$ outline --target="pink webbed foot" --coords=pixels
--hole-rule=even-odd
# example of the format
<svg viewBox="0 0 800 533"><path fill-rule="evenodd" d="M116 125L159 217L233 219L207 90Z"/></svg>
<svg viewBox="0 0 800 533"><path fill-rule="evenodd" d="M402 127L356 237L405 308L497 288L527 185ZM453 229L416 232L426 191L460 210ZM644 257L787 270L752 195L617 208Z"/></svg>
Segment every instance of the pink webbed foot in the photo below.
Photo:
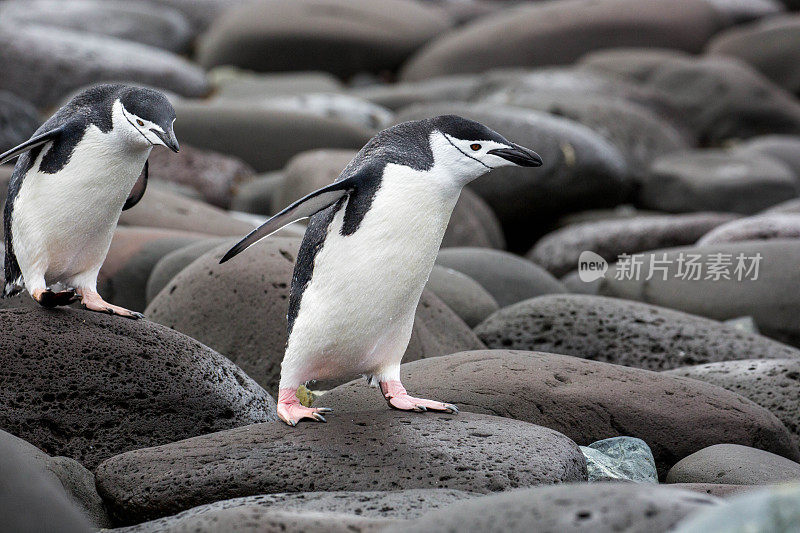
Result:
<svg viewBox="0 0 800 533"><path fill-rule="evenodd" d="M136 320L144 318L142 313L131 311L122 307L111 304L103 300L101 296L95 291L78 289L82 305L88 310L106 313Z"/></svg>
<svg viewBox="0 0 800 533"><path fill-rule="evenodd" d="M452 413L453 414L458 413L458 409L455 405L447 403L414 397L410 396L400 381L394 380L392 381L380 382L381 391L390 407L401 410L405 410L423 412L428 410Z"/></svg>
<svg viewBox="0 0 800 533"><path fill-rule="evenodd" d="M311 408L303 406L296 397L296 388L290 389L286 389L279 389L277 411L279 418L289 425L294 426L302 419L307 418L321 422L327 422L322 413L328 413L333 411L326 407L315 408Z"/></svg>

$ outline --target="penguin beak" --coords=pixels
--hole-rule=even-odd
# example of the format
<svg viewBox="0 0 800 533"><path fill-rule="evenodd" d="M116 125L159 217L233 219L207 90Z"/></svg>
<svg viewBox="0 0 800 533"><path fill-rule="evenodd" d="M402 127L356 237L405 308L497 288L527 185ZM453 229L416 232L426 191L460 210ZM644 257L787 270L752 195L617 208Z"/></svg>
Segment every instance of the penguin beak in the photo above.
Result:
<svg viewBox="0 0 800 533"><path fill-rule="evenodd" d="M494 149L487 152L489 154L495 155L505 159L519 166L528 167L537 167L542 166L543 162L540 156L531 150L515 144L511 143L511 148Z"/></svg>
<svg viewBox="0 0 800 533"><path fill-rule="evenodd" d="M152 132L161 139L165 146L172 150L173 152L178 153L179 151L179 144L175 135L174 131L171 127L167 133L161 132L155 129L151 129Z"/></svg>

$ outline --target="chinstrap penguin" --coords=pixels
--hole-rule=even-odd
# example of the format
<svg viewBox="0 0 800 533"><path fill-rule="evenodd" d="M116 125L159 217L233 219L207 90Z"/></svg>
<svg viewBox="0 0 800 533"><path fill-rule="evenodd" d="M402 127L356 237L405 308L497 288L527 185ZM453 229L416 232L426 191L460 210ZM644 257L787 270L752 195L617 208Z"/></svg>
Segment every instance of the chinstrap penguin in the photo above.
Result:
<svg viewBox="0 0 800 533"><path fill-rule="evenodd" d="M156 90L117 84L106 84L92 87L75 96L40 127L29 140L0 156L0 163L19 157L10 180L4 215L5 247L5 298L26 289L36 301L46 307L68 304L78 298L87 309L136 318L143 315L105 302L96 290L96 280L109 248L121 211L134 206L144 194L147 183L147 159L154 145L163 145L178 153L179 147L173 128L175 111L165 96ZM53 292L49 287L57 282L68 290Z"/></svg>
<svg viewBox="0 0 800 533"><path fill-rule="evenodd" d="M378 133L362 148L333 184L318 190L287 207L238 243L220 261L227 261L251 245L293 221L311 217L294 268L288 312L288 337L279 386L278 416L292 426L303 417L325 422L323 415L331 409L303 407L295 396L299 386L309 381L363 374L373 386L377 384L390 406L400 410L458 412L454 405L410 396L400 381L400 362L410 340L416 308L435 260L448 222L461 190L466 184L494 168L513 165L536 167L543 163L537 154L513 143L482 124L456 116L441 116L431 119L402 123Z"/></svg>

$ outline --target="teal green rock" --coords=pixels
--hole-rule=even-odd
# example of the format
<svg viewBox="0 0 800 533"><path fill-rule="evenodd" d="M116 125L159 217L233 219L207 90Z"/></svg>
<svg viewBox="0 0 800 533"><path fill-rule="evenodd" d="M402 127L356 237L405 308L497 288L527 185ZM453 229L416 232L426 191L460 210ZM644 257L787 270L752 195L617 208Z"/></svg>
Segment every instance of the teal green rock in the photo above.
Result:
<svg viewBox="0 0 800 533"><path fill-rule="evenodd" d="M622 436L602 440L592 443L587 447L581 446L580 448L586 458L588 474L588 481L624 480L645 483L658 483L657 471L653 455L649 447L643 440L632 437Z"/></svg>

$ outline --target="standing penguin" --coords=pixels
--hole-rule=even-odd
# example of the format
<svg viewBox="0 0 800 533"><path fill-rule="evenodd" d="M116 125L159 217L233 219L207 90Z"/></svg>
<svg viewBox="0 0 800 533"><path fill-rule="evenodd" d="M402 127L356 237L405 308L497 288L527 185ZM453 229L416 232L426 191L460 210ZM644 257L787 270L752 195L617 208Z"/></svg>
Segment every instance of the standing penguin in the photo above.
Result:
<svg viewBox="0 0 800 533"><path fill-rule="evenodd" d="M31 139L0 156L0 164L19 156L10 181L4 213L5 248L5 284L3 296L8 297L25 288L37 302L46 307L69 304L78 297L87 309L136 318L143 315L105 302L96 290L96 279L107 254L121 211L135 205L143 196L147 183L147 159L153 146L162 144L177 153L179 148L173 129L175 111L165 96L155 90L116 84L93 86L80 93L61 108L36 131ZM48 286L58 282L69 289L54 293Z"/></svg>
<svg viewBox="0 0 800 533"><path fill-rule="evenodd" d="M332 379L363 374L372 385L378 384L389 406L400 410L457 412L455 405L409 396L400 380L400 362L410 340L416 308L436 258L449 218L464 185L496 167L515 165L533 167L543 164L538 154L514 144L482 124L456 116L441 116L431 119L398 124L374 136L351 161L334 183L310 194L280 212L233 247L220 261L227 261L251 245L288 224L302 218L311 217L296 263L291 286L288 316L288 340L282 366L278 403L278 416L291 426L304 417L324 421L322 414L331 410L327 408L308 408L301 405L295 395L300 385L311 380Z"/></svg>

